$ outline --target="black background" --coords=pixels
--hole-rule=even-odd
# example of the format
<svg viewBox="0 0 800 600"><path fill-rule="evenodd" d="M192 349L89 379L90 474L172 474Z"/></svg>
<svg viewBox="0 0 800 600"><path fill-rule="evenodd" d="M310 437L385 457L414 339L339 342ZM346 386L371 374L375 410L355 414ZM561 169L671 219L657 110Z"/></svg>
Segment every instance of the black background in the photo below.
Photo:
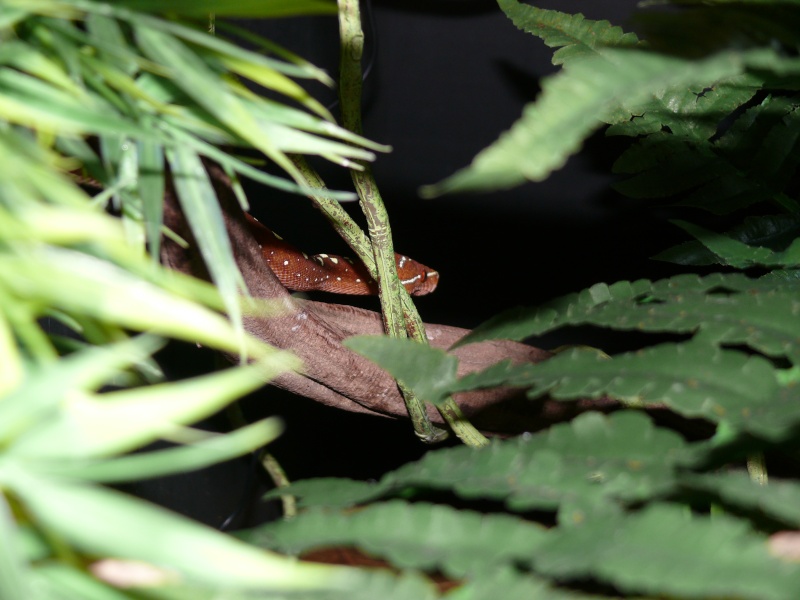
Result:
<svg viewBox="0 0 800 600"><path fill-rule="evenodd" d="M551 50L538 39L517 30L492 1L374 1L365 14L370 70L365 82L364 127L366 137L393 146L393 152L378 157L373 170L390 213L396 249L441 271L440 289L417 302L424 320L471 328L505 308L530 305L604 281L665 276L670 268L648 258L683 238L666 220L664 211L625 200L611 190L613 160L625 146L624 140L594 135L581 153L546 181L506 191L420 200L418 187L439 181L466 165L520 116L524 105L536 98L540 78L554 72ZM425 452L406 422L342 413L267 387L242 403L249 418L278 414L287 422L287 432L272 448L293 479L314 476L374 477ZM255 495L247 460L192 475L137 486L136 491L217 526L246 497ZM251 185L247 187L255 215L307 252L348 253L307 199ZM337 22L327 17L243 23L279 43L335 74L338 60ZM635 0L577 1L555 0L536 4L624 25L635 8ZM590 330L572 330L530 342L548 349L568 342L595 345L610 351L624 348L627 340ZM187 346L174 346L165 362L175 375L185 375L187 357L204 368L210 358ZM351 189L348 172L320 161L314 161L331 188ZM314 298L378 308L375 298L356 299L320 294ZM309 89L336 112L335 96L329 89L312 85ZM232 525L243 525L253 520L243 513ZM210 425L224 429L224 418Z"/></svg>

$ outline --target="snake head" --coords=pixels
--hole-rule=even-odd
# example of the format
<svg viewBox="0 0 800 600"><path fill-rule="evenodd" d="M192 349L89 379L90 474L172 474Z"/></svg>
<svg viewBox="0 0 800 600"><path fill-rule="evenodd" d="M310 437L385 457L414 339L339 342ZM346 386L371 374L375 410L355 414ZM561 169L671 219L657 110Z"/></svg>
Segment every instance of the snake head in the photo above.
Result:
<svg viewBox="0 0 800 600"><path fill-rule="evenodd" d="M399 279L410 295L419 296L429 294L435 290L439 281L439 273L436 271L418 262L403 255L396 255L396 262Z"/></svg>

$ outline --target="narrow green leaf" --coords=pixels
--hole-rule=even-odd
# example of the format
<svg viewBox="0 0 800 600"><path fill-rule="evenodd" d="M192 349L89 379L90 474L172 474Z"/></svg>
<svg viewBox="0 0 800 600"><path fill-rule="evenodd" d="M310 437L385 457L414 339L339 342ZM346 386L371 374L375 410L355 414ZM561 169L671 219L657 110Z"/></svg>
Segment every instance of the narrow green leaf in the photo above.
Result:
<svg viewBox="0 0 800 600"><path fill-rule="evenodd" d="M176 147L167 152L175 188L183 212L197 241L201 255L214 283L218 287L228 314L240 340L243 334L240 304L240 293L246 293L246 287L233 255L233 251L225 228L223 215L213 186L199 156L188 148Z"/></svg>
<svg viewBox="0 0 800 600"><path fill-rule="evenodd" d="M455 382L458 365L458 359L442 350L422 344L410 339L391 338L387 336L359 336L346 339L343 345L373 361L414 392L421 400L435 404L443 402L449 395L449 391Z"/></svg>
<svg viewBox="0 0 800 600"><path fill-rule="evenodd" d="M372 555L388 559L397 567L441 571L454 579L476 574L499 565L527 561L534 550L546 536L545 528L516 517L486 514L454 509L448 506L392 501L372 505L360 510L334 513L324 510L308 510L290 520L266 524L250 532L246 539L258 545L294 554L317 548L344 546L354 546Z"/></svg>
<svg viewBox="0 0 800 600"><path fill-rule="evenodd" d="M75 97L41 81L22 73L4 68L0 73L0 115L8 121L36 129L56 132L60 134L71 133L101 133L147 137L148 133L123 116L116 114L98 97L87 92L83 97Z"/></svg>
<svg viewBox="0 0 800 600"><path fill-rule="evenodd" d="M64 562L56 561L47 561L35 566L31 578L40 594L35 598L43 598L49 600L57 600L71 598L80 598L80 600L129 600L130 596L125 593L99 581L90 574Z"/></svg>
<svg viewBox="0 0 800 600"><path fill-rule="evenodd" d="M12 334L11 324L1 312L0 315L0 355L3 359L0 363L0 399L19 385L23 378L23 370L22 357L20 351Z"/></svg>
<svg viewBox="0 0 800 600"><path fill-rule="evenodd" d="M255 450L274 440L283 428L277 419L266 419L248 425L221 436L216 435L194 443L163 450L138 453L99 462L75 462L52 460L45 464L39 464L35 466L38 472L58 474L63 477L71 477L105 483L131 481L188 472L226 461Z"/></svg>
<svg viewBox="0 0 800 600"><path fill-rule="evenodd" d="M730 424L736 429L749 431L754 435L778 443L782 443L793 439L796 435L797 426L800 421L800 390L794 380L786 384L782 384L775 396L757 405L752 406L730 415ZM778 372L779 377L782 372Z"/></svg>
<svg viewBox="0 0 800 600"><path fill-rule="evenodd" d="M68 394L82 391L95 390L120 371L145 359L164 343L150 335L136 338L101 347L88 347L52 363L33 368L27 373L22 385L0 401L0 438L5 446L14 438L42 419L63 401Z"/></svg>
<svg viewBox="0 0 800 600"><path fill-rule="evenodd" d="M261 124L232 91L228 85L208 85L212 81L219 81L219 76L212 67L197 53L173 35L150 28L140 26L135 29L136 39L143 52L154 61L167 66L170 70L170 79L198 105L243 139L262 152L289 173L293 172L292 165L282 152L278 150L276 143L262 131Z"/></svg>
<svg viewBox="0 0 800 600"><path fill-rule="evenodd" d="M24 255L9 256L0 263L0 281L8 292L24 298L34 297L70 314L87 315L139 331L148 331L200 343L233 352L241 350L236 332L227 320L215 313L193 302L172 294L107 261L74 251L55 248L31 250ZM253 356L263 355L267 348L253 338L245 337L246 351ZM151 271L152 265L146 263L147 271Z"/></svg>
<svg viewBox="0 0 800 600"><path fill-rule="evenodd" d="M20 547L20 536L14 516L4 494L0 492L0 598L15 599L32 598L32 591L30 585L30 569L26 559Z"/></svg>
<svg viewBox="0 0 800 600"><path fill-rule="evenodd" d="M161 232L163 223L163 208L165 185L164 160L164 149L161 145L150 142L141 142L138 144L139 168L138 180L139 192L142 203L142 212L144 217L146 238L152 260L157 263L160 259Z"/></svg>
<svg viewBox="0 0 800 600"><path fill-rule="evenodd" d="M95 13L86 15L86 30L94 43L98 47L100 59L99 63L107 67L118 69L129 76L137 70L137 62L127 56L131 51L128 42L119 22L106 16ZM109 51L108 48L115 48Z"/></svg>
<svg viewBox="0 0 800 600"><path fill-rule="evenodd" d="M168 7L158 0L118 0L118 4L134 10L156 13L166 13L192 17L205 17L212 13L220 16L272 18L316 14L336 14L336 4L328 0L270 0L266 2L262 0L171 0Z"/></svg>
<svg viewBox="0 0 800 600"><path fill-rule="evenodd" d="M231 537L163 509L106 488L55 481L26 473L24 469L4 465L0 475L3 486L13 489L32 516L42 525L82 551L95 556L108 556L140 560L174 571L190 581L236 589L246 588L277 591L312 589L336 585L336 569L320 565L303 564L247 545Z"/></svg>
<svg viewBox="0 0 800 600"><path fill-rule="evenodd" d="M234 368L178 382L153 385L141 388L111 392L94 397L75 398L65 403L55 416L15 440L8 452L11 456L41 459L56 459L60 458L87 459L102 457L133 450L161 438L169 437L179 430L178 425L187 425L215 413L234 400L262 386L269 377L280 371L271 371L270 364L256 364L250 366Z"/></svg>

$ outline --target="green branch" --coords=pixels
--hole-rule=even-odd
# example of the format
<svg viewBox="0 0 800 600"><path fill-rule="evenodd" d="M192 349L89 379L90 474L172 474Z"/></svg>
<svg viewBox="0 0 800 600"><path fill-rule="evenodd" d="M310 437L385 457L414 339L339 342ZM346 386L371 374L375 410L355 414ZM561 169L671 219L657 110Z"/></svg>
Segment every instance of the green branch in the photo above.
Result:
<svg viewBox="0 0 800 600"><path fill-rule="evenodd" d="M356 245L364 252L358 253L362 258L372 253L374 261L365 259L365 263L378 284L385 330L390 337L403 338L409 335L420 343L427 344L424 325L406 290L402 285L397 274L388 214L369 166L361 162L361 170L351 169L351 175L366 219L371 243L371 252L367 251L360 239ZM358 0L338 0L341 46L339 94L343 127L358 135L362 134L361 113L362 76L361 59L363 53L364 35L361 28ZM436 431L428 419L424 404L404 384L398 383L416 433L427 442L439 441L443 436L441 431ZM489 442L466 419L455 402L451 399L439 410L444 419L460 439L470 446L482 446ZM349 223L338 216L333 223ZM353 227L343 225L349 233Z"/></svg>

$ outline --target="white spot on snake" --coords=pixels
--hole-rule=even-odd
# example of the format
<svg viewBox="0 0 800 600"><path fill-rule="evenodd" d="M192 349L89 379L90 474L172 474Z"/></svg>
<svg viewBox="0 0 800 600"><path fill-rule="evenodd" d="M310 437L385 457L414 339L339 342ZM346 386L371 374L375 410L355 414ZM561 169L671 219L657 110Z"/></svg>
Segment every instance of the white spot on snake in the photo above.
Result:
<svg viewBox="0 0 800 600"><path fill-rule="evenodd" d="M272 232L274 237L281 241L284 239L281 236L274 232Z"/></svg>
<svg viewBox="0 0 800 600"><path fill-rule="evenodd" d="M403 268L405 264L408 259L408 257L404 256L401 255L401 256L397 264L398 269L399 268Z"/></svg>
<svg viewBox="0 0 800 600"><path fill-rule="evenodd" d="M297 321L301 322L307 320L308 316L306 312L300 312L293 318ZM291 331L294 332L298 331L301 327L301 324L297 324L291 327Z"/></svg>
<svg viewBox="0 0 800 600"><path fill-rule="evenodd" d="M283 263L284 266L288 266L289 264L289 260L284 260Z"/></svg>
<svg viewBox="0 0 800 600"><path fill-rule="evenodd" d="M328 255L326 254L319 254L318 256L322 258L328 258Z"/></svg>
<svg viewBox="0 0 800 600"><path fill-rule="evenodd" d="M317 255L313 257L313 260L317 262L322 266L324 266L324 259L320 256L322 255Z"/></svg>
<svg viewBox="0 0 800 600"><path fill-rule="evenodd" d="M302 256L306 259L308 259L309 258L307 254L304 252L302 252Z"/></svg>
<svg viewBox="0 0 800 600"><path fill-rule="evenodd" d="M409 279L405 280L401 280L402 285L407 285L415 282L422 278L422 274L418 274L413 277Z"/></svg>
<svg viewBox="0 0 800 600"><path fill-rule="evenodd" d="M335 264L338 264L339 260L337 258L333 257L329 257L331 261Z"/></svg>
<svg viewBox="0 0 800 600"><path fill-rule="evenodd" d="M355 283L361 283L361 279L359 278L358 277L355 281L357 282Z"/></svg>
<svg viewBox="0 0 800 600"><path fill-rule="evenodd" d="M341 277L336 277L336 278L337 281L341 281L342 280Z"/></svg>

